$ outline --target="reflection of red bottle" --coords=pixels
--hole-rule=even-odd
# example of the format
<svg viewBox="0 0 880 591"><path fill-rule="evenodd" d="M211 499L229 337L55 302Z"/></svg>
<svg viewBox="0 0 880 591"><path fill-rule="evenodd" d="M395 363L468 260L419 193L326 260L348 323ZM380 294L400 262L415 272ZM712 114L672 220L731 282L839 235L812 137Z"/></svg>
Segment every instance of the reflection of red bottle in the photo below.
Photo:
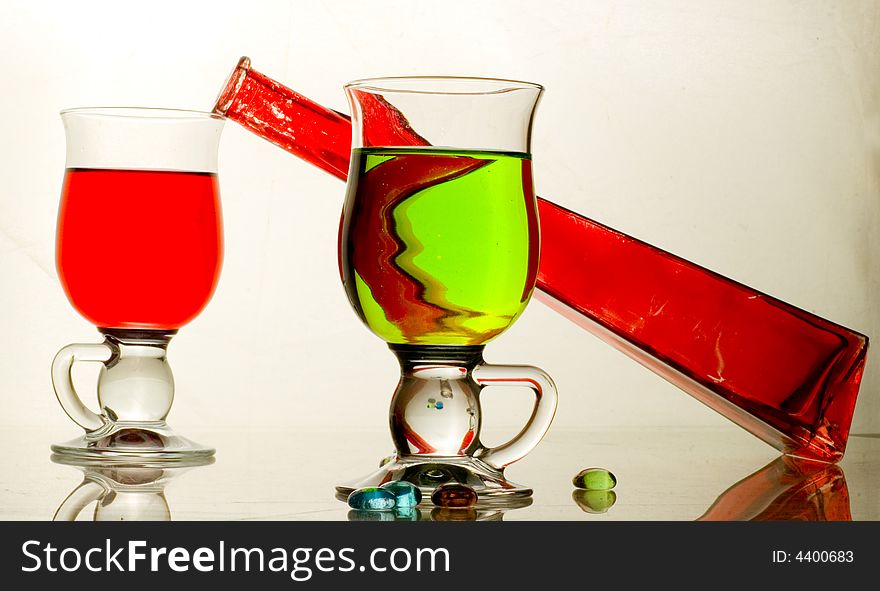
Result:
<svg viewBox="0 0 880 591"><path fill-rule="evenodd" d="M58 220L57 265L60 279L72 304L89 321L102 328L177 329L197 316L210 299L218 280L222 254L222 232L216 175L206 173L130 170L69 169L66 173Z"/></svg>
<svg viewBox="0 0 880 591"><path fill-rule="evenodd" d="M868 338L539 198L542 244L537 297L766 442L783 451L827 461L839 461L844 451L868 347ZM347 116L322 107L250 68L249 59L242 58L220 95L214 110L339 178L347 177L351 140L351 123ZM365 116L384 119L382 137L365 138L365 146L394 146L426 145L427 141L410 128L405 118L391 105L377 100Z"/></svg>
<svg viewBox="0 0 880 591"><path fill-rule="evenodd" d="M788 457L782 457L733 485L718 497L711 507L697 520L704 521L773 521L786 520L809 521L852 521L848 491L843 471L840 467Z"/></svg>

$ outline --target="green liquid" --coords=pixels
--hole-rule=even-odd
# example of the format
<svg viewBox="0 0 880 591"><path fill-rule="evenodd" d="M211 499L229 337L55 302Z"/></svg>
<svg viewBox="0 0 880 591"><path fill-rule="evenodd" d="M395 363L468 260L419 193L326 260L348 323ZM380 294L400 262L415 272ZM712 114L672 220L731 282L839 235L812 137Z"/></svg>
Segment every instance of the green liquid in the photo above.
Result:
<svg viewBox="0 0 880 591"><path fill-rule="evenodd" d="M390 343L466 345L482 344L505 330L523 312L534 286L538 264L539 235L529 156L521 153L446 150L426 148L414 149L369 148L354 150L340 236L340 266L348 298L363 321L374 333Z"/></svg>

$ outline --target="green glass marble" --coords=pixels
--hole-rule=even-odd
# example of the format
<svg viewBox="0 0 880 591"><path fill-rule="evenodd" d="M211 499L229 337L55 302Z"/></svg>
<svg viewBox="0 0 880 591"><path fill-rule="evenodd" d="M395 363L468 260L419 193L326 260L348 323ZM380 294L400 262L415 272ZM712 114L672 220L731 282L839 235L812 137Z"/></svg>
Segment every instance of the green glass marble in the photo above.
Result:
<svg viewBox="0 0 880 591"><path fill-rule="evenodd" d="M357 489L348 496L348 505L354 509L368 511L391 511L395 506L395 498L394 494L384 489L373 487Z"/></svg>
<svg viewBox="0 0 880 591"><path fill-rule="evenodd" d="M610 490L583 490L579 489L572 492L572 497L576 504L584 511L588 513L599 514L607 512L615 503L617 498L615 492Z"/></svg>
<svg viewBox="0 0 880 591"><path fill-rule="evenodd" d="M393 494L395 498L396 508L409 508L417 506L422 501L422 494L419 488L412 484L406 481L394 481L383 484L380 488Z"/></svg>
<svg viewBox="0 0 880 591"><path fill-rule="evenodd" d="M573 479L573 485L580 489L598 491L604 491L613 489L617 483L616 477L608 470L601 468L588 468L579 472Z"/></svg>
<svg viewBox="0 0 880 591"><path fill-rule="evenodd" d="M432 502L439 507L452 508L466 508L473 507L476 503L478 499L477 493L471 488L465 485L456 483L449 483L437 487L432 494Z"/></svg>

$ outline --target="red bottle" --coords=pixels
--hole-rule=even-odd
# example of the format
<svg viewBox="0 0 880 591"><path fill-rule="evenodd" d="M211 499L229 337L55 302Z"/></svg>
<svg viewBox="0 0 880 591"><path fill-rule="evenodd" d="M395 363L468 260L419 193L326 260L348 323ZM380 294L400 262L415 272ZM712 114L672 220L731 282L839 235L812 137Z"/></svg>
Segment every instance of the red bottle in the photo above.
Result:
<svg viewBox="0 0 880 591"><path fill-rule="evenodd" d="M843 457L869 343L867 337L746 286L547 201L538 198L542 244L536 296L602 339L771 445L788 454L831 462ZM217 99L214 111L341 179L347 178L351 141L351 124L348 116L321 106L251 68L249 58L242 58ZM372 145L394 147L428 144L391 104L376 101L365 116L383 119L382 137L369 138Z"/></svg>

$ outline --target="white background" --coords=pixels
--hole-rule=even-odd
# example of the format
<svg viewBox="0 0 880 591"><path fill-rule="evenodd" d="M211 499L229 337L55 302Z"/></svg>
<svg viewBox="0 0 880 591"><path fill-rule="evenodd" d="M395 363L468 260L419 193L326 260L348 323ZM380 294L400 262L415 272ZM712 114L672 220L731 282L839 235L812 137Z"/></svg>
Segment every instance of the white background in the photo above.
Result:
<svg viewBox="0 0 880 591"><path fill-rule="evenodd" d="M876 1L476 1L155 1L149 2L3 2L0 14L0 370L4 411L0 425L45 426L48 441L71 438L79 430L64 416L51 391L49 364L56 350L68 342L99 340L97 332L68 305L55 273L53 248L57 207L64 162L64 136L58 110L75 106L133 105L207 109L240 55L250 55L255 68L329 107L346 110L341 85L350 79L381 75L436 74L508 77L539 82L548 88L536 119L533 149L538 194L872 337L880 334L877 258L880 190L880 4ZM386 424L388 398L396 380L396 362L384 344L358 323L338 281L335 247L342 183L229 123L221 143L220 170L227 253L219 289L205 312L175 338L169 351L179 390L170 421L180 430L238 426L345 430ZM554 429L721 426L725 420L535 301L519 322L486 350L489 361L539 364L557 379L561 401ZM880 431L879 356L873 355L863 384L854 426L856 432ZM524 417L528 398L497 393L486 403L492 425L508 432Z"/></svg>

